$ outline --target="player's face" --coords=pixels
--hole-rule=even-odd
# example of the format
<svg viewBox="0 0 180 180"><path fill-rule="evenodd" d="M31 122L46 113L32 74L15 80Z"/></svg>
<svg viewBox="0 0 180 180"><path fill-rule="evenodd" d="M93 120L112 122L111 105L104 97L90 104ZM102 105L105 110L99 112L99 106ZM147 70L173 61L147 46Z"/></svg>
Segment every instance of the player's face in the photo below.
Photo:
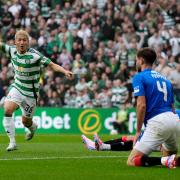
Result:
<svg viewBox="0 0 180 180"><path fill-rule="evenodd" d="M28 37L22 34L18 34L15 39L15 42L17 50L20 54L22 54L26 53L27 50L29 46L29 39L27 38Z"/></svg>
<svg viewBox="0 0 180 180"><path fill-rule="evenodd" d="M136 70L139 72L141 72L141 58L138 58L136 55Z"/></svg>

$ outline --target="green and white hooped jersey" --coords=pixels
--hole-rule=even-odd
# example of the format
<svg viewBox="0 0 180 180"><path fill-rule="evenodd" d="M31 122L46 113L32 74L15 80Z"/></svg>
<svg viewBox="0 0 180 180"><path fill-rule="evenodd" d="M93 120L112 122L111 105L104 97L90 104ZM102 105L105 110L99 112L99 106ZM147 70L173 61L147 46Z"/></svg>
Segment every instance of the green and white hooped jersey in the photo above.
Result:
<svg viewBox="0 0 180 180"><path fill-rule="evenodd" d="M23 55L18 53L16 48L15 46L11 46L4 44L2 47L2 51L9 55L11 59L11 62L13 66L15 74L15 80L13 84L11 85L14 87L22 94L25 96L33 98L35 98L34 95L34 90L36 93L38 97L39 94L39 88L40 70L41 64L45 66L47 66L51 61L51 60L44 56L39 52L32 48L28 49L28 51L24 54Z"/></svg>

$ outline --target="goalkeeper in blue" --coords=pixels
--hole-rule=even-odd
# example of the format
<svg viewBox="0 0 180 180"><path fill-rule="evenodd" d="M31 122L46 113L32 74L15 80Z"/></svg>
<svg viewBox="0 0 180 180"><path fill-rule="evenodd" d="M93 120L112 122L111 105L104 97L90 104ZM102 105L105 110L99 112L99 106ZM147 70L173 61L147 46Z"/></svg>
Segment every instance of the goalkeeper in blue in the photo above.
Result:
<svg viewBox="0 0 180 180"><path fill-rule="evenodd" d="M48 58L43 55L39 52L34 49L29 47L29 36L27 32L23 30L19 30L15 35L15 46L10 46L4 43L0 42L0 51L8 55L12 64L15 73L14 77L14 81L11 86L4 103L4 115L3 124L10 141L6 151L11 151L16 150L15 131L14 121L13 120L12 115L15 110L20 107L22 114L22 122L29 131L26 135L26 140L31 140L37 128L37 124L31 120L32 119L36 105L37 105L37 101L39 94L39 81L40 77L41 67L50 67L54 71L62 73L69 78L72 76L72 72L66 70L62 67L54 63Z"/></svg>

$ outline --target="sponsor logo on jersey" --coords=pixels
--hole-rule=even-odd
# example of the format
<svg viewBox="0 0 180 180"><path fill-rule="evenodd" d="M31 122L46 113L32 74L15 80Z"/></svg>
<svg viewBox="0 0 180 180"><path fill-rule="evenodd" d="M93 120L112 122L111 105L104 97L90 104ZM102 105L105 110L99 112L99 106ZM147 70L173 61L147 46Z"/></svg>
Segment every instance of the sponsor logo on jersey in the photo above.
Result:
<svg viewBox="0 0 180 180"><path fill-rule="evenodd" d="M30 64L30 59L25 59L25 63L28 64Z"/></svg>

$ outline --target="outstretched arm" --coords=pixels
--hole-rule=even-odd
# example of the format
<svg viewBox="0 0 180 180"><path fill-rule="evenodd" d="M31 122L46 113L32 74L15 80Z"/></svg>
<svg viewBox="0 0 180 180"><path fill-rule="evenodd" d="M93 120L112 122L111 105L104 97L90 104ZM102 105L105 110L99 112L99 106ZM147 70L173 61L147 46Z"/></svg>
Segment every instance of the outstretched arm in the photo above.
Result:
<svg viewBox="0 0 180 180"><path fill-rule="evenodd" d="M52 62L51 61L48 65L51 69L57 72L59 72L65 74L65 76L69 78L72 77L73 73L72 72L65 69L61 66Z"/></svg>

